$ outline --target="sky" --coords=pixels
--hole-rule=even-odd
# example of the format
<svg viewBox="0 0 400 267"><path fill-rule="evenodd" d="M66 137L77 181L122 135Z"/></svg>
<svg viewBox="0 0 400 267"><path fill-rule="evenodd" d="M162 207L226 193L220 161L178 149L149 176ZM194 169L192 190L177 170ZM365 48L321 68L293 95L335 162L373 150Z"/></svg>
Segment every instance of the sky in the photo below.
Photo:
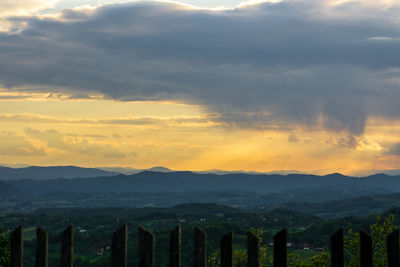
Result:
<svg viewBox="0 0 400 267"><path fill-rule="evenodd" d="M176 170L240 170L266 172L280 170L295 170L308 173L323 174L338 172L350 175L366 175L377 171L400 169L400 2L388 0L296 0L244 1L222 0L143 1L71 0L1 0L0 6L0 165L22 164L48 166L59 165L75 165L87 167L108 167L117 166L139 168L163 166Z"/></svg>

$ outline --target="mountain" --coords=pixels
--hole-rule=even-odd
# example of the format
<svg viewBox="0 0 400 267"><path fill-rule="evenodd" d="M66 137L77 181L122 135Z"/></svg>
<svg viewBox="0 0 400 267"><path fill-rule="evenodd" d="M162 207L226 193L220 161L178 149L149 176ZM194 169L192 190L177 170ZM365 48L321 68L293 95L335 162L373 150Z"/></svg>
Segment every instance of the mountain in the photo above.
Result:
<svg viewBox="0 0 400 267"><path fill-rule="evenodd" d="M174 172L174 171L165 167L159 166L154 166L154 167L147 169L138 169L127 167L100 167L96 168L98 169L110 172L114 172L126 175L130 175L139 173L144 171L163 172Z"/></svg>
<svg viewBox="0 0 400 267"><path fill-rule="evenodd" d="M266 172L247 171L241 170L232 171L228 171L217 169L210 169L212 170L198 171L194 171L194 173L203 174L215 174L219 175L232 174L250 174L254 175L277 174L281 175L298 174L304 174L304 172L293 170L281 170Z"/></svg>
<svg viewBox="0 0 400 267"><path fill-rule="evenodd" d="M90 178L88 177L113 176L120 173L106 171L93 168L86 168L71 166L57 166L47 167L29 166L31 167L20 168L0 167L0 180L16 180L25 179L42 180L46 180L60 178L66 178L68 179L80 177Z"/></svg>
<svg viewBox="0 0 400 267"><path fill-rule="evenodd" d="M15 195L17 192L15 188L13 186L6 183L2 181L0 181L0 196L6 196Z"/></svg>
<svg viewBox="0 0 400 267"><path fill-rule="evenodd" d="M149 169L147 169L147 171L158 172L173 172L172 170L165 167L160 166L157 166L153 167Z"/></svg>
<svg viewBox="0 0 400 267"><path fill-rule="evenodd" d="M377 214L393 207L400 207L400 193L368 196L353 198L348 198L322 202L295 202L281 203L276 205L272 205L267 208L272 208L279 207L304 213L313 214L317 216L326 218L352 216L365 216L373 214Z"/></svg>
<svg viewBox="0 0 400 267"><path fill-rule="evenodd" d="M382 170L376 169L372 169L368 170L368 169L366 170L361 170L353 173L353 175L360 177L371 176L369 175L380 174L384 174L392 176L395 176L400 175L400 169Z"/></svg>
<svg viewBox="0 0 400 267"><path fill-rule="evenodd" d="M277 193L292 190L302 190L307 194L318 194L318 191L345 192L351 192L352 188L361 188L365 192L361 195L368 195L368 191L372 194L395 192L400 192L400 176L388 176L383 174L362 178L357 178L345 176L338 174L332 174L324 176L293 174L287 175L265 175L231 174L222 175L210 174L198 174L191 172L156 172L147 171L136 174L130 175L105 176L92 178L59 179L43 180L39 181L30 179L6 181L11 185L15 187L21 194L36 195L45 194L51 192L74 192L83 193L106 192L120 193L129 192L165 192L202 191L206 192L225 191L240 191L255 192L260 194Z"/></svg>
<svg viewBox="0 0 400 267"><path fill-rule="evenodd" d="M102 170L108 172L112 172L126 175L130 175L138 173L144 171L144 170L127 167L96 167L96 169Z"/></svg>

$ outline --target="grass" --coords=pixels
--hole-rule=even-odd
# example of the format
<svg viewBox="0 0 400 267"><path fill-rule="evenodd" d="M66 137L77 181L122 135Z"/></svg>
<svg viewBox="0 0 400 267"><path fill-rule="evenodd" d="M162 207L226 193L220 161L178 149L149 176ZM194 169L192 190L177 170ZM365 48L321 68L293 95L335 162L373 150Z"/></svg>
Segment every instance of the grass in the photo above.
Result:
<svg viewBox="0 0 400 267"><path fill-rule="evenodd" d="M23 232L23 235L24 241L28 241L32 240L36 238L36 227L28 227L30 228L25 228Z"/></svg>

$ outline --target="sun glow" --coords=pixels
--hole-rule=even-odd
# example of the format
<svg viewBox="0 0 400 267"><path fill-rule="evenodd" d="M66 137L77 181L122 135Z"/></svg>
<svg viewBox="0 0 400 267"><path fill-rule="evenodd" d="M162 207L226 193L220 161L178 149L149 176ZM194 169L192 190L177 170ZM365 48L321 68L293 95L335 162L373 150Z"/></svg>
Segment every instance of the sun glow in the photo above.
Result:
<svg viewBox="0 0 400 267"><path fill-rule="evenodd" d="M45 94L27 93L3 93L0 108L0 121L3 129L0 133L0 163L21 163L43 165L57 165L64 164L91 166L128 166L138 168L146 168L155 165L160 165L179 170L200 170L215 169L264 171L283 170L295 170L321 174L339 171L346 174L351 174L367 169L374 169L377 165L383 169L396 168L398 161L388 154L387 148L392 142L396 142L400 129L400 121L390 127L378 119L370 121L363 136L350 136L345 133L332 133L321 130L303 128L293 125L293 131L234 129L217 121L215 115L209 114L201 106L189 105L176 102L123 102L101 99L71 99L65 96L53 98ZM8 142L11 137L15 142Z"/></svg>

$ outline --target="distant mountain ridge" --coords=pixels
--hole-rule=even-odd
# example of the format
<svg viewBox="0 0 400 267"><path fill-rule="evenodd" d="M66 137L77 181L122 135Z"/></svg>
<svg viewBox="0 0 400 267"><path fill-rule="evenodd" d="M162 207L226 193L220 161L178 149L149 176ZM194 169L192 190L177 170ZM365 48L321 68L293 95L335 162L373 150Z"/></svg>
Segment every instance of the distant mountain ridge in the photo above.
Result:
<svg viewBox="0 0 400 267"><path fill-rule="evenodd" d="M337 173L322 176L307 174L258 174L236 173L217 174L209 173L198 173L186 171L175 171L162 167L154 167L149 171L144 171L134 174L126 175L116 172L106 171L94 168L83 168L71 166L37 167L16 168L0 167L0 181L2 181L0 195L37 196L43 196L48 194L69 193L124 193L147 192L215 192L219 191L234 192L253 192L259 194L275 194L280 203L284 195L288 202L299 197L312 201L316 199L327 200L347 198L354 193L354 197L393 193L400 192L400 176L391 176L384 174L377 174L361 178L347 176ZM326 195L320 197L321 192Z"/></svg>
<svg viewBox="0 0 400 267"><path fill-rule="evenodd" d="M62 178L70 179L73 178L83 178L107 176L112 176L120 174L129 175L137 174L146 171L160 172L164 173L171 172L181 172L161 166L156 166L149 168L139 169L128 167L101 167L87 168L76 166L31 166L24 164L15 164L13 165L0 163L0 180L12 180L25 179L44 180ZM198 174L214 174L218 175L237 174L264 175L289 175L293 174L308 175L320 175L321 171L309 172L304 172L296 170L280 170L264 172L239 170L229 171L217 169L209 169L211 170L193 171L189 171ZM376 174L384 174L392 176L396 176L400 175L400 170L367 170L356 173L355 177L364 177Z"/></svg>
<svg viewBox="0 0 400 267"><path fill-rule="evenodd" d="M68 178L66 179L82 177L88 178L91 177L110 176L114 176L120 173L115 172L106 171L94 168L85 168L73 166L52 166L48 167L30 166L31 167L18 168L0 167L0 180L17 180L24 179L43 180L47 180L61 178Z"/></svg>
<svg viewBox="0 0 400 267"><path fill-rule="evenodd" d="M332 174L324 176L295 174L285 175L266 175L232 174L219 175L213 174L198 174L191 172L159 172L145 171L140 173L131 175L122 175L87 178L61 179L41 180L39 181L30 179L18 180L10 180L6 182L15 188L20 194L27 195L37 195L46 194L52 192L73 192L84 193L107 192L117 193L134 192L172 192L195 191L240 191L255 192L264 194L269 193L276 193L291 190L299 190L316 192L328 189L332 191L341 191L350 190L355 187L369 190L375 194L379 193L379 188L383 193L396 192L400 192L400 176L390 176L383 174L379 174L363 178L358 178L350 177L339 174Z"/></svg>

